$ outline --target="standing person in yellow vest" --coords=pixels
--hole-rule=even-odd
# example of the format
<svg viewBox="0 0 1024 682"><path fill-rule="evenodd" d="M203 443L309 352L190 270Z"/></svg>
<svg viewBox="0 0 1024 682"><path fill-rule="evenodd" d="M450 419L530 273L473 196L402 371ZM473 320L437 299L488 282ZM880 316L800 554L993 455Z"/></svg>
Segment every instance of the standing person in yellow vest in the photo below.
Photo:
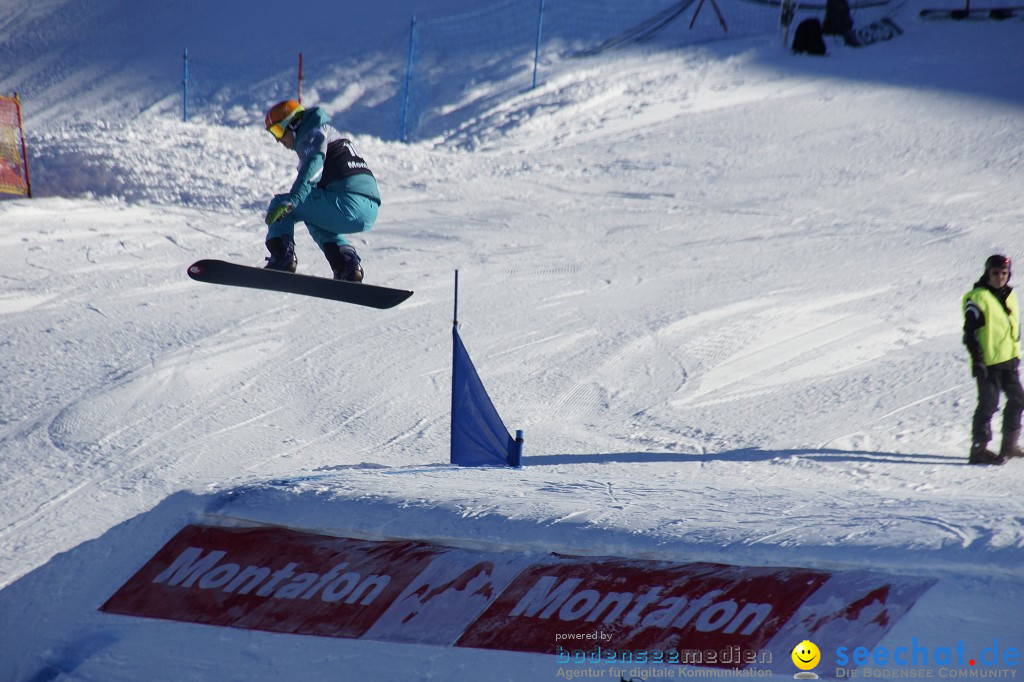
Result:
<svg viewBox="0 0 1024 682"><path fill-rule="evenodd" d="M986 260L984 273L972 290L965 294L962 302L965 319L963 340L971 356L973 375L978 383L978 404L973 418L971 447L969 457L969 464L1003 464L1007 458L1024 456L1018 445L1021 431L1021 416L1024 411L1024 394L1019 375L1021 352L1019 307L1016 295L1008 284L1011 274L1011 259L1002 255L993 255ZM992 436L991 419L998 410L1001 392L1006 395L1002 426L1002 442L998 454L988 450L987 446Z"/></svg>

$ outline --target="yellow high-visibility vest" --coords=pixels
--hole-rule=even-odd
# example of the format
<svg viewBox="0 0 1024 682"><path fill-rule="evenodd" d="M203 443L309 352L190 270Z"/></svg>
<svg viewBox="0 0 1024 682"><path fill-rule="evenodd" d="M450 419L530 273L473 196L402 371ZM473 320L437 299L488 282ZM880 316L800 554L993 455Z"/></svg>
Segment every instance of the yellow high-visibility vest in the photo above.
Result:
<svg viewBox="0 0 1024 682"><path fill-rule="evenodd" d="M981 311L984 316L985 324L977 332L977 338L982 350L984 365L990 366L1021 357L1019 316L1019 307L1015 291L1011 291L1006 301L1006 306L1009 310L1009 314L994 294L987 287L977 287L963 296L961 308L965 311L969 301L973 302Z"/></svg>

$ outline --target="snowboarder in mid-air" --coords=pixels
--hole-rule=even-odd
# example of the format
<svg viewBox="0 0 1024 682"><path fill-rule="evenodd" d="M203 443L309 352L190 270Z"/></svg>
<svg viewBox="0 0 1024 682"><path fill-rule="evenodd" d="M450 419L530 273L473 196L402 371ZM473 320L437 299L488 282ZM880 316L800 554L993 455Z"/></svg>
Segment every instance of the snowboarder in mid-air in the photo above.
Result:
<svg viewBox="0 0 1024 682"><path fill-rule="evenodd" d="M1021 418L1024 411L1024 392L1018 375L1021 353L1019 307L1017 297L1009 283L1011 272L1011 259L1002 255L993 255L986 260L984 273L972 290L963 296L962 302L965 319L963 340L972 359L972 373L978 384L978 402L972 425L972 442L969 457L970 464L1003 464L1007 458L1024 456L1018 445L1021 432ZM998 409L1001 392L1006 395L1006 403L1003 413L1001 446L998 454L988 450L987 446L992 436L991 419Z"/></svg>
<svg viewBox="0 0 1024 682"><path fill-rule="evenodd" d="M351 142L330 125L328 115L319 107L305 109L295 100L286 100L273 106L265 115L265 127L279 143L296 152L298 159L298 173L288 193L274 196L267 210L265 221L268 226L266 245L270 255L265 268L295 272L297 265L294 237L295 223L302 221L324 254L333 272L334 279L360 283L363 278L362 260L343 235L370 230L376 220L381 200L376 181L365 160L356 153Z"/></svg>

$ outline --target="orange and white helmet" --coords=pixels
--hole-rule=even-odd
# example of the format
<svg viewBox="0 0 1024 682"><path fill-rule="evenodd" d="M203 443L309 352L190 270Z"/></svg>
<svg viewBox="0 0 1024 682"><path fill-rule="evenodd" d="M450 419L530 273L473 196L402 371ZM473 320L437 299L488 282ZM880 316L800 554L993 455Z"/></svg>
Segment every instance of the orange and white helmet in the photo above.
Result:
<svg viewBox="0 0 1024 682"><path fill-rule="evenodd" d="M301 118L304 108L297 101L291 100L285 100L274 105L267 113L265 117L265 127L277 140L281 140L284 135L290 127L297 125Z"/></svg>

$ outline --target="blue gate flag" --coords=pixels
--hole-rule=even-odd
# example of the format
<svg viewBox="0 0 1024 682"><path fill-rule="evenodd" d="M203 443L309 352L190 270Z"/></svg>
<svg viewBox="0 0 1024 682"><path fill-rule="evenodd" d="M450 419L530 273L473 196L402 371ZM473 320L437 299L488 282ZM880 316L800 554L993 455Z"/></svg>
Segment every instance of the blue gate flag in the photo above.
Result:
<svg viewBox="0 0 1024 682"><path fill-rule="evenodd" d="M511 437L491 401L460 337L457 325L453 325L453 356L451 430L451 463L463 466L521 466L522 444L521 432L517 432L517 440Z"/></svg>

